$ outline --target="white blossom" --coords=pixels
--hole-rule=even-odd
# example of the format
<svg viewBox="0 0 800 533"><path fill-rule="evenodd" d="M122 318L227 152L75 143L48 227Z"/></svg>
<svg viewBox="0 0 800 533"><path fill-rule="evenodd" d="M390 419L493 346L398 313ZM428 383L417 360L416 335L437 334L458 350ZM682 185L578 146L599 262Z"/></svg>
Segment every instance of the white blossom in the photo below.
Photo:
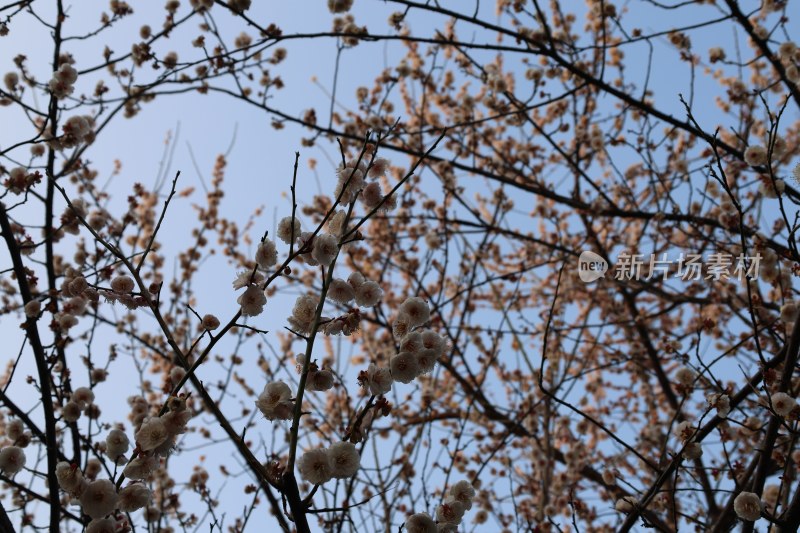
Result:
<svg viewBox="0 0 800 533"><path fill-rule="evenodd" d="M301 234L301 226L300 221L294 217L294 221L290 215L289 217L285 217L279 221L276 232L276 236L282 241L287 244L291 244L293 237L296 238Z"/></svg>
<svg viewBox="0 0 800 533"><path fill-rule="evenodd" d="M157 416L144 421L134 436L135 440L143 451L149 451L155 449L167 440L169 434L163 420Z"/></svg>
<svg viewBox="0 0 800 533"><path fill-rule="evenodd" d="M427 374L433 370L438 359L438 355L436 351L431 349L425 349L416 353L415 356L420 369L420 374Z"/></svg>
<svg viewBox="0 0 800 533"><path fill-rule="evenodd" d="M275 381L266 385L263 391L258 397L256 401L256 406L268 420L282 419L287 420L292 418L294 403L291 399L291 390L287 384L281 381Z"/></svg>
<svg viewBox="0 0 800 533"><path fill-rule="evenodd" d="M139 456L130 461L123 471L123 473L128 479L135 480L145 480L158 466L159 462L157 458L152 456Z"/></svg>
<svg viewBox="0 0 800 533"><path fill-rule="evenodd" d="M797 404L796 400L787 394L782 392L776 392L770 396L770 402L776 414L782 417L787 417L793 411Z"/></svg>
<svg viewBox="0 0 800 533"><path fill-rule="evenodd" d="M69 493L74 493L81 485L84 479L81 470L76 466L64 461L57 463L55 474L61 489Z"/></svg>
<svg viewBox="0 0 800 533"><path fill-rule="evenodd" d="M455 524L459 524L465 512L465 506L460 501L450 500L437 507L436 516L438 523Z"/></svg>
<svg viewBox="0 0 800 533"><path fill-rule="evenodd" d="M85 533L117 533L119 530L118 524L116 520L112 518L99 518L91 521L86 528Z"/></svg>
<svg viewBox="0 0 800 533"><path fill-rule="evenodd" d="M420 374L420 367L414 354L410 352L402 352L391 358L390 363L391 375L393 380L403 383L409 383Z"/></svg>
<svg viewBox="0 0 800 533"><path fill-rule="evenodd" d="M356 289L355 299L358 306L365 307L374 307L379 303L383 295L383 291L377 283L373 281L366 281L359 285Z"/></svg>
<svg viewBox="0 0 800 533"><path fill-rule="evenodd" d="M421 297L410 297L400 306L400 312L408 316L409 321L409 325L411 328L424 324L430 320L430 310L428 305Z"/></svg>
<svg viewBox="0 0 800 533"><path fill-rule="evenodd" d="M324 449L315 449L304 453L297 462L297 467L303 479L308 482L314 484L322 484L330 480L333 474L333 468L328 451Z"/></svg>
<svg viewBox="0 0 800 533"><path fill-rule="evenodd" d="M473 500L475 498L476 492L474 488L470 482L466 480L462 480L451 486L449 493L452 499L463 504L466 510L471 509Z"/></svg>
<svg viewBox="0 0 800 533"><path fill-rule="evenodd" d="M275 244L272 240L266 239L259 244L256 254L256 261L260 268L265 269L265 270L273 266L277 263L277 252Z"/></svg>
<svg viewBox="0 0 800 533"><path fill-rule="evenodd" d="M116 428L110 431L105 440L106 446L106 454L113 460L115 460L126 453L129 447L129 440L125 432Z"/></svg>
<svg viewBox="0 0 800 533"><path fill-rule="evenodd" d="M118 507L121 512L132 512L144 507L150 502L150 490L143 483L133 483L123 488L119 493L119 498Z"/></svg>
<svg viewBox="0 0 800 533"><path fill-rule="evenodd" d="M26 461L26 457L22 449L17 446L8 446L1 449L0 452L0 468L7 476L12 476L21 470L25 465Z"/></svg>
<svg viewBox="0 0 800 533"><path fill-rule="evenodd" d="M436 524L429 514L425 513L417 513L408 517L405 523L405 531L408 533L437 533L437 529Z"/></svg>
<svg viewBox="0 0 800 533"><path fill-rule="evenodd" d="M118 497L115 485L110 481L106 479L101 479L89 483L80 496L80 501L84 513L95 519L101 518L112 512L116 508Z"/></svg>
<svg viewBox="0 0 800 533"><path fill-rule="evenodd" d="M262 313L267 300L263 291L256 285L251 285L237 298L237 302L241 307L241 312L243 316L256 316Z"/></svg>
<svg viewBox="0 0 800 533"><path fill-rule="evenodd" d="M328 288L327 296L332 300L343 305L349 304L355 298L355 291L351 285L347 281L340 279L333 279Z"/></svg>
<svg viewBox="0 0 800 533"><path fill-rule="evenodd" d="M334 260L338 252L338 238L330 234L318 234L313 241L313 246L311 254L314 260L325 266L329 266Z"/></svg>
<svg viewBox="0 0 800 533"><path fill-rule="evenodd" d="M328 390L332 388L334 383L334 375L330 370L325 369L308 373L306 382L305 389L311 391L316 391L320 392Z"/></svg>
<svg viewBox="0 0 800 533"><path fill-rule="evenodd" d="M763 504L757 494L750 492L740 492L734 500L734 510L739 518L745 521L755 521L760 518L763 508Z"/></svg>
<svg viewBox="0 0 800 533"><path fill-rule="evenodd" d="M392 380L391 372L389 368L379 368L372 362L365 373L365 378L363 382L364 387L368 390L371 395L379 395L387 393L391 390Z"/></svg>
<svg viewBox="0 0 800 533"><path fill-rule="evenodd" d="M296 330L301 333L306 333L310 331L313 325L315 315L317 306L317 299L309 295L301 295L296 301L292 312L292 316L288 318L289 324Z"/></svg>
<svg viewBox="0 0 800 533"><path fill-rule="evenodd" d="M340 441L333 444L329 447L328 452L332 470L332 477L342 479L349 478L356 474L360 465L360 455L353 443Z"/></svg>

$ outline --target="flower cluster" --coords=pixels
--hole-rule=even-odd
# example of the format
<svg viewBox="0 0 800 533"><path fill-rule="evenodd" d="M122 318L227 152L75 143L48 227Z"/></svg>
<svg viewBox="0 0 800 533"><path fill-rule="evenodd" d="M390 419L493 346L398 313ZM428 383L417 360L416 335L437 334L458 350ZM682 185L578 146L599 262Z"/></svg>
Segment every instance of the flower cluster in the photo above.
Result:
<svg viewBox="0 0 800 533"><path fill-rule="evenodd" d="M166 457L174 447L178 436L186 431L186 427L192 416L191 411L187 409L186 402L183 397L171 397L168 402L168 411L160 416L149 417L144 419L134 435L138 450L158 456Z"/></svg>
<svg viewBox="0 0 800 533"><path fill-rule="evenodd" d="M80 418L82 411L88 415L97 418L91 414L98 409L93 403L94 399L94 394L91 389L84 387L79 387L73 391L69 401L62 407L62 415L65 421L69 423L75 422Z"/></svg>
<svg viewBox="0 0 800 533"><path fill-rule="evenodd" d="M317 485L322 484L333 478L340 479L349 478L356 474L360 465L360 455L353 443L340 441L333 444L328 448L317 449L306 452L297 462L298 469L303 479L308 482Z"/></svg>
<svg viewBox="0 0 800 533"><path fill-rule="evenodd" d="M59 139L59 148L72 148L81 143L90 143L94 141L95 137L94 127L95 123L93 117L86 115L76 115L68 119L62 127L63 134Z"/></svg>
<svg viewBox="0 0 800 533"><path fill-rule="evenodd" d="M28 170L22 167L15 167L10 171L8 179L7 177L3 184L12 194L20 195L27 191L31 187L41 181L42 176L38 171L32 172L28 172Z"/></svg>
<svg viewBox="0 0 800 533"><path fill-rule="evenodd" d="M78 74L69 62L64 62L59 66L58 70L53 73L53 76L48 85L50 91L56 99L64 99L74 91L74 84L77 80Z"/></svg>
<svg viewBox="0 0 800 533"><path fill-rule="evenodd" d="M405 523L405 530L409 533L437 533L447 531L457 531L465 512L472 508L476 492L470 481L462 480L452 486L444 503L437 508L436 515L436 521L427 513L417 513L409 516Z"/></svg>
<svg viewBox="0 0 800 533"><path fill-rule="evenodd" d="M57 464L55 472L59 487L71 497L80 503L83 513L92 518L92 522L87 526L87 531L107 531L106 527L113 526L117 528L111 531L119 531L126 521L123 517L112 515L116 511L123 513L132 512L144 507L150 502L150 491L144 484L135 482L130 484L118 491L116 486L112 481L105 479L92 479L97 472L88 472L90 465L87 465L86 475L74 464L63 461Z"/></svg>
<svg viewBox="0 0 800 533"><path fill-rule="evenodd" d="M237 302L241 307L241 312L243 316L256 316L262 313L267 300L261 285L265 279L263 275L259 272L254 272L246 271L238 274L233 283L233 287L237 290L241 288L246 287L245 291L237 298Z"/></svg>
<svg viewBox="0 0 800 533"><path fill-rule="evenodd" d="M399 353L390 359L389 368L379 368L373 363L359 375L359 383L373 395L389 393L393 381L409 383L418 377L432 371L439 357L443 354L446 347L446 340L432 329L419 329L430 320L430 310L427 303L420 297L410 297L402 304L393 325L393 332L399 339Z"/></svg>
<svg viewBox="0 0 800 533"><path fill-rule="evenodd" d="M320 369L315 361L310 361L305 386L305 390L321 392L331 389L334 383L334 375L332 371L328 369ZM296 367L298 373L302 373L305 360L305 354L297 354L296 359L297 364Z"/></svg>

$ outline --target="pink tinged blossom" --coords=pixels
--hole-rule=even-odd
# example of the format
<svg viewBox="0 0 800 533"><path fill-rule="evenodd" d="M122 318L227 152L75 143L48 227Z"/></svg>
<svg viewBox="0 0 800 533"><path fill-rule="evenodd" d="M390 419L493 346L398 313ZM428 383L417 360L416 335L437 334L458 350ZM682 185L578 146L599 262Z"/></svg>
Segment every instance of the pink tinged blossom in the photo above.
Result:
<svg viewBox="0 0 800 533"><path fill-rule="evenodd" d="M57 464L55 474L60 488L66 492L73 493L79 489L84 479L81 470L75 465L64 461Z"/></svg>
<svg viewBox="0 0 800 533"><path fill-rule="evenodd" d="M799 309L795 302L787 302L781 306L780 311L780 315L781 321L785 324L789 325L794 323L797 318Z"/></svg>
<svg viewBox="0 0 800 533"><path fill-rule="evenodd" d="M355 301L361 307L374 307L379 303L383 295L383 291L377 283L373 281L364 281L356 290Z"/></svg>
<svg viewBox="0 0 800 533"><path fill-rule="evenodd" d="M91 458L87 463L84 472L85 476L91 480L94 480L101 471L102 466L99 460L95 458Z"/></svg>
<svg viewBox="0 0 800 533"><path fill-rule="evenodd" d="M170 380L173 386L175 386L183 379L186 374L186 370L181 367L175 366L170 371Z"/></svg>
<svg viewBox="0 0 800 533"><path fill-rule="evenodd" d="M238 297L237 302L241 307L241 312L243 316L256 316L262 313L267 300L262 290L256 285L251 285Z"/></svg>
<svg viewBox="0 0 800 533"><path fill-rule="evenodd" d="M294 403L291 399L291 390L287 384L281 381L268 383L256 401L256 406L268 420L287 420L293 417Z"/></svg>
<svg viewBox="0 0 800 533"><path fill-rule="evenodd" d="M127 486L119 492L119 498L118 507L121 512L133 512L146 506L150 500L150 490L143 484L139 483L135 483Z"/></svg>
<svg viewBox="0 0 800 533"><path fill-rule="evenodd" d="M436 524L429 514L425 513L417 513L408 517L405 523L405 531L408 533L437 533L437 529Z"/></svg>
<svg viewBox="0 0 800 533"><path fill-rule="evenodd" d="M305 452L297 462L297 467L303 480L316 485L325 483L333 477L333 466L331 460L330 455L326 449L316 449Z"/></svg>
<svg viewBox="0 0 800 533"><path fill-rule="evenodd" d="M78 321L76 317L68 313L58 313L56 316L59 328L65 331L67 331L78 324Z"/></svg>
<svg viewBox="0 0 800 533"><path fill-rule="evenodd" d="M332 477L342 479L350 478L356 474L360 465L360 455L353 443L340 441L333 444L329 447L328 452L332 470Z"/></svg>
<svg viewBox="0 0 800 533"><path fill-rule="evenodd" d="M0 450L0 469L8 476L12 476L21 470L25 465L26 461L26 457L22 449L17 446L8 446Z"/></svg>
<svg viewBox="0 0 800 533"><path fill-rule="evenodd" d="M195 10L200 11L210 10L214 4L214 0L190 0L190 4Z"/></svg>
<svg viewBox="0 0 800 533"><path fill-rule="evenodd" d="M103 479L90 482L80 496L80 501L84 513L94 519L98 519L103 517L114 511L117 505L118 498L115 485L109 480Z"/></svg>
<svg viewBox="0 0 800 533"><path fill-rule="evenodd" d="M402 383L409 383L420 374L420 367L414 354L410 352L401 352L390 359L390 367L392 379Z"/></svg>
<svg viewBox="0 0 800 533"><path fill-rule="evenodd" d="M163 420L157 417L153 417L145 421L135 434L135 440L143 451L149 451L156 448L167 440L169 434Z"/></svg>
<svg viewBox="0 0 800 533"><path fill-rule="evenodd" d="M750 492L741 492L734 500L734 510L739 518L745 521L755 521L760 518L763 508L763 504L757 494Z"/></svg>

